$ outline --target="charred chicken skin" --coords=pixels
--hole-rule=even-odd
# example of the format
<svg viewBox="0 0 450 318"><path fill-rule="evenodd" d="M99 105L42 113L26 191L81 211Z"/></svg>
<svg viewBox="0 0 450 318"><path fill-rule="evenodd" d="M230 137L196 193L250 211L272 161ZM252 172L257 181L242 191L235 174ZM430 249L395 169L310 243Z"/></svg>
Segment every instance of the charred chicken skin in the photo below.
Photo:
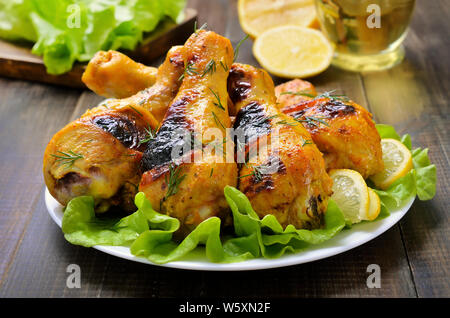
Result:
<svg viewBox="0 0 450 318"><path fill-rule="evenodd" d="M169 52L165 62L159 69L156 84L132 97L126 99L109 100L92 109L85 112L80 118L69 124L53 136L45 151L43 169L45 182L50 192L62 205L66 205L72 198L83 195L89 195L94 198L96 206L96 212L105 212L112 206L119 206L126 211L131 212L135 210L134 199L141 178L140 163L149 135L156 130L159 122L152 113L153 110L157 116L161 116L160 112L166 109L176 93L179 85L178 80L183 71L183 62L180 58L182 47L175 47Z"/></svg>
<svg viewBox="0 0 450 318"><path fill-rule="evenodd" d="M356 170L365 178L383 170L381 140L370 113L361 106L343 97L335 97L325 94L324 97L311 98L293 105L287 104L285 100L280 99L283 95L279 95L279 102L283 112L302 123L311 135L312 139L324 156L327 169L346 168ZM301 88L299 87L293 92L301 92Z"/></svg>
<svg viewBox="0 0 450 318"><path fill-rule="evenodd" d="M228 81L229 94L238 112L234 125L235 131L243 131L245 137L243 145L236 139L237 148L245 148L246 162L240 165L239 176L239 188L249 199L254 209L260 217L270 214L275 215L280 223L284 226L291 224L299 228L312 229L322 227L331 189L332 182L325 170L323 156L311 140L311 136L305 128L277 109L273 83L269 75L263 70L246 65L233 64ZM251 152L258 145L259 149L257 158L252 157Z"/></svg>
<svg viewBox="0 0 450 318"><path fill-rule="evenodd" d="M228 185L235 186L237 181L237 167L235 163L227 163L225 159L226 154L210 147L217 140L207 133L209 128L221 135L220 144L225 135L225 131L231 124L227 106L227 80L228 72L218 64L231 65L233 57L233 50L229 40L213 32L205 31L197 31L186 41L184 61L185 68L180 89L169 108L155 137L150 142L142 160L143 174L139 189L143 192L156 210L179 219L181 224L179 233L183 236L204 220L212 216L218 216L226 221L230 211L224 196L224 187ZM188 138L176 137L175 131L181 129L189 133ZM200 149L190 147L197 142L200 146ZM186 146L188 150L179 152ZM174 158L173 153L178 155L178 159Z"/></svg>

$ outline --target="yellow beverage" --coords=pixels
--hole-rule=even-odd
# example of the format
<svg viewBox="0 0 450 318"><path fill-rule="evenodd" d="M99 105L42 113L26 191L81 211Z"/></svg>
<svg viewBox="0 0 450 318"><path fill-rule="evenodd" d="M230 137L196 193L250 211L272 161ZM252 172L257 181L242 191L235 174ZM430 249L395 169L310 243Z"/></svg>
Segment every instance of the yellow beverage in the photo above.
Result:
<svg viewBox="0 0 450 318"><path fill-rule="evenodd" d="M335 47L335 55L332 64L348 70L359 71L369 71L389 68L401 61L405 55L401 44L406 36L408 27L416 0L316 0L316 6L317 14L322 30Z"/></svg>

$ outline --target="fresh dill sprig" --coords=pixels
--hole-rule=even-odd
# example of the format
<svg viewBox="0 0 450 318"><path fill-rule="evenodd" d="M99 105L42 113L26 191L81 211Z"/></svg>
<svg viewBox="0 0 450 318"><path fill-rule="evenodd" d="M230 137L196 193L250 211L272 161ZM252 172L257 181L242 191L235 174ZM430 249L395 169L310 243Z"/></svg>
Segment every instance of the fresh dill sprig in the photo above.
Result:
<svg viewBox="0 0 450 318"><path fill-rule="evenodd" d="M265 121L273 119L279 116L278 114L274 114L276 115L272 115L267 117L261 117L260 119L256 120L251 124L254 126L259 126L265 122Z"/></svg>
<svg viewBox="0 0 450 318"><path fill-rule="evenodd" d="M165 195L164 200L168 200L166 199L171 196L176 194L178 191L179 184L181 183L186 176L186 174L182 175L180 175L181 171L179 166L175 167L172 163L169 167L169 177L166 173L165 179L168 189Z"/></svg>
<svg viewBox="0 0 450 318"><path fill-rule="evenodd" d="M248 33L244 38L240 40L236 46L235 50L234 48L234 53L233 62L235 62L239 54L239 50L241 45L249 38L249 37Z"/></svg>
<svg viewBox="0 0 450 318"><path fill-rule="evenodd" d="M145 143L147 143L154 138L155 138L157 129L152 129L149 125L147 129L146 127L145 129L147 136L143 139L139 141L139 145Z"/></svg>
<svg viewBox="0 0 450 318"><path fill-rule="evenodd" d="M207 64L205 67L205 69L202 74L201 77L203 77L207 74L209 73L212 74L215 72L216 72L216 63L213 58Z"/></svg>
<svg viewBox="0 0 450 318"><path fill-rule="evenodd" d="M300 91L296 92L290 91L283 92L279 95L295 95L309 97L314 99L327 98L334 100L344 101L348 101L349 99L346 95L342 94L332 94L336 91L335 90L331 90L318 95L311 94L306 92L307 91Z"/></svg>
<svg viewBox="0 0 450 318"><path fill-rule="evenodd" d="M287 92L283 92L279 95L281 96L282 95L292 95L303 96L313 98L317 97L316 96L312 94L308 93L305 92L307 91L299 91L295 92L291 91L285 91Z"/></svg>
<svg viewBox="0 0 450 318"><path fill-rule="evenodd" d="M307 124L308 125L317 127L321 124L322 124L329 127L329 124L323 120L327 118L325 117L320 117L308 116L304 116L306 117L302 117L302 119L295 119L296 121Z"/></svg>
<svg viewBox="0 0 450 318"><path fill-rule="evenodd" d="M259 165L261 166L254 166L252 172L246 175L240 176L237 178L242 178L250 176L252 176L256 184L264 180L264 176L266 174L264 170L268 168L264 165Z"/></svg>
<svg viewBox="0 0 450 318"><path fill-rule="evenodd" d="M216 92L215 92L210 88L208 88L214 96L216 98L217 102L213 102L215 106L223 110L225 110L225 108L222 104L220 98Z"/></svg>
<svg viewBox="0 0 450 318"><path fill-rule="evenodd" d="M228 66L227 66L221 61L219 62L222 67L226 73L227 72L228 72L229 69Z"/></svg>
<svg viewBox="0 0 450 318"><path fill-rule="evenodd" d="M198 31L204 30L208 27L207 23L204 23L201 27L197 29L197 19L194 23L194 33L198 33Z"/></svg>
<svg viewBox="0 0 450 318"><path fill-rule="evenodd" d="M182 81L184 78L186 74L191 75L197 75L199 74L196 68L194 67L192 62L188 62L187 65L186 65L182 75L179 77L178 81Z"/></svg>
<svg viewBox="0 0 450 318"><path fill-rule="evenodd" d="M61 155L53 154L50 155L56 158L57 158L56 162L61 162L61 164L66 165L68 166L66 167L71 167L74 163L76 160L84 158L83 155L76 153L71 150L67 152L60 151L56 151Z"/></svg>
<svg viewBox="0 0 450 318"><path fill-rule="evenodd" d="M227 129L225 127L221 122L215 113L212 110L212 114L215 122L218 127L220 125L223 129Z"/></svg>
<svg viewBox="0 0 450 318"><path fill-rule="evenodd" d="M303 147L307 145L314 144L312 140L304 140L302 144L302 148Z"/></svg>
<svg viewBox="0 0 450 318"><path fill-rule="evenodd" d="M276 124L283 125L291 126L295 126L298 124L296 123L290 122L285 119L281 120L277 122L276 123Z"/></svg>
<svg viewBox="0 0 450 318"><path fill-rule="evenodd" d="M332 94L336 91L335 90L331 90L323 93L316 96L315 99L324 98L328 98L334 100L342 101L346 102L350 100L349 99L346 95L342 94Z"/></svg>
<svg viewBox="0 0 450 318"><path fill-rule="evenodd" d="M143 116L141 112L137 110L134 106L130 105L129 106L129 107L142 117Z"/></svg>

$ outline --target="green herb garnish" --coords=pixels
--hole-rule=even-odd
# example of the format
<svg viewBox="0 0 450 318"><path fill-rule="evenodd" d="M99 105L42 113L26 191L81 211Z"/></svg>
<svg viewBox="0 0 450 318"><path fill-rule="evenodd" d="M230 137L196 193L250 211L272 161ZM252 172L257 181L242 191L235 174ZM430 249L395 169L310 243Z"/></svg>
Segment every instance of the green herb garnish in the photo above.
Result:
<svg viewBox="0 0 450 318"><path fill-rule="evenodd" d="M129 106L129 107L142 117L144 115L139 111L134 107L135 106L129 105Z"/></svg>
<svg viewBox="0 0 450 318"><path fill-rule="evenodd" d="M207 64L204 71L203 70L202 77L209 73L212 74L216 71L216 63L212 58Z"/></svg>
<svg viewBox="0 0 450 318"><path fill-rule="evenodd" d="M229 68L221 61L219 62L222 67L226 73L227 71L228 73Z"/></svg>
<svg viewBox="0 0 450 318"><path fill-rule="evenodd" d="M329 124L322 119L326 119L326 117L320 117L308 116L304 116L306 117L302 117L302 119L294 119L297 121L303 123L307 123L305 124L317 127L320 125L318 124L322 124L329 127Z"/></svg>
<svg viewBox="0 0 450 318"><path fill-rule="evenodd" d="M191 75L191 76L199 74L196 68L194 67L192 62L189 62L185 67L185 68L182 75L180 76L178 80L181 81L185 78L185 74Z"/></svg>
<svg viewBox="0 0 450 318"><path fill-rule="evenodd" d="M215 92L210 88L208 88L214 96L216 98L217 102L213 102L214 104L214 105L223 110L225 110L225 108L222 104L220 99L217 93Z"/></svg>
<svg viewBox="0 0 450 318"><path fill-rule="evenodd" d="M164 200L167 200L168 197L175 195L178 191L179 184L181 183L186 176L186 174L182 175L180 175L181 171L180 170L180 166L175 167L172 163L169 167L169 175L166 174L165 179L166 183L168 187L167 193L165 195Z"/></svg>
<svg viewBox="0 0 450 318"><path fill-rule="evenodd" d="M224 129L226 129L224 125L221 122L217 116L213 111L212 114L214 118L214 120L217 126L219 126L219 125Z"/></svg>
<svg viewBox="0 0 450 318"><path fill-rule="evenodd" d="M287 92L283 92L279 95L281 96L282 95L291 95L304 96L312 98L315 98L316 96L312 94L308 93L307 93L304 91L293 92L291 91L285 91Z"/></svg>
<svg viewBox="0 0 450 318"><path fill-rule="evenodd" d="M66 165L68 166L66 167L71 167L74 163L76 160L84 158L83 155L76 153L71 150L67 152L57 151L61 155L53 154L50 155L56 158L57 158L56 162L61 162L61 164Z"/></svg>
<svg viewBox="0 0 450 318"><path fill-rule="evenodd" d="M244 38L240 40L236 46L235 50L234 51L234 55L233 62L235 62L238 56L240 47L249 37L248 33Z"/></svg>
<svg viewBox="0 0 450 318"><path fill-rule="evenodd" d="M155 138L157 129L152 129L149 125L147 129L146 127L145 130L147 135L146 138L139 141L139 145L145 143L147 143L154 138Z"/></svg>
<svg viewBox="0 0 450 318"><path fill-rule="evenodd" d="M208 27L207 23L204 23L198 30L197 27L197 19L194 23L194 33L198 33L198 31L204 30Z"/></svg>

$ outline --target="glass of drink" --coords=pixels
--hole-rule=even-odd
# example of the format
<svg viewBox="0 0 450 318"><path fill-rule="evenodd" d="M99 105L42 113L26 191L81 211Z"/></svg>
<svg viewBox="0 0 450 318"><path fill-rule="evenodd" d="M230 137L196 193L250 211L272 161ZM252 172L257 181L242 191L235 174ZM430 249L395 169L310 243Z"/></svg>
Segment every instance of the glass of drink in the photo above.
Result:
<svg viewBox="0 0 450 318"><path fill-rule="evenodd" d="M403 41L406 36L414 6L416 0L316 0L317 15L323 32L335 46L335 54L332 64L343 69L354 71L370 71L387 69L401 62L404 56Z"/></svg>

